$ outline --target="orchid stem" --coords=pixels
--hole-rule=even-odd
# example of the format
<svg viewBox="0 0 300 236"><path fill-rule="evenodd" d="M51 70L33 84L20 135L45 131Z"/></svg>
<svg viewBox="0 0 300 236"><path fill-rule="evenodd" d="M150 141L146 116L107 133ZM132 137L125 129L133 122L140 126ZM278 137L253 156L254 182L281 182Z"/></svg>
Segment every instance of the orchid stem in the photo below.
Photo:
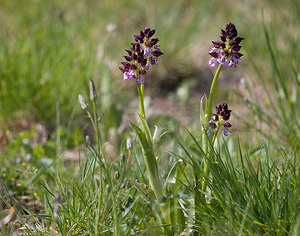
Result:
<svg viewBox="0 0 300 236"><path fill-rule="evenodd" d="M220 64L219 64L212 82L210 90L209 99L207 103L205 117L207 123L210 120L212 111L213 100L216 87L217 82L219 77L220 72L223 66Z"/></svg>
<svg viewBox="0 0 300 236"><path fill-rule="evenodd" d="M139 97L140 107L140 113L145 119L145 115L144 100L144 84L137 84L138 93Z"/></svg>

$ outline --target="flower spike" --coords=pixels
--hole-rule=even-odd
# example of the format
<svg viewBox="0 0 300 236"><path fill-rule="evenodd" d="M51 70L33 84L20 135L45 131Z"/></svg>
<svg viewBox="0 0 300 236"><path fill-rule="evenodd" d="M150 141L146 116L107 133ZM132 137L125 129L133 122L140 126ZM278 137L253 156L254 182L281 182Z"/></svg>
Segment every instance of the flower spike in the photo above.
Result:
<svg viewBox="0 0 300 236"><path fill-rule="evenodd" d="M157 65L157 58L163 54L160 50L158 45L156 45L159 40L158 38L151 38L155 33L155 29L152 30L146 26L142 32L141 30L139 35L134 35L135 43L132 43L132 48L125 51L129 54L124 57L127 62L121 62L122 66L118 68L124 73L123 81L130 79L135 79L138 84L145 84L146 74L149 69L151 65Z"/></svg>
<svg viewBox="0 0 300 236"><path fill-rule="evenodd" d="M205 129L208 136L212 135L214 130L216 130L218 131L220 127L223 127L224 128L223 133L226 137L227 136L229 135L227 134L232 132L228 129L233 126L228 122L227 122L230 118L230 114L232 110L228 110L228 105L225 103L222 104L216 107L216 113L214 114L212 114L211 118L206 125Z"/></svg>
<svg viewBox="0 0 300 236"><path fill-rule="evenodd" d="M231 23L230 23L226 25L226 29L225 30L221 30L221 34L220 37L221 41L212 41L212 46L209 51L209 53L211 57L208 64L213 67L217 64L216 63L223 65L227 65L229 67L233 67L231 66L237 67L237 65L240 59L240 58L244 55L239 52L241 48L240 44L243 39L245 38L237 37L237 31L235 25Z"/></svg>

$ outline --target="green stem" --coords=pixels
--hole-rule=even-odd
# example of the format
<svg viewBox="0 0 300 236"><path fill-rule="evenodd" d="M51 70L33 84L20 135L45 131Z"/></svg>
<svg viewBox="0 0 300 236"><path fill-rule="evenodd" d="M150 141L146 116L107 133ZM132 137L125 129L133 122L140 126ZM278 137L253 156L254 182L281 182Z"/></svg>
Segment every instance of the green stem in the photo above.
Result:
<svg viewBox="0 0 300 236"><path fill-rule="evenodd" d="M104 185L102 179L102 175L103 169L101 157L101 143L99 129L98 122L98 118L96 108L96 102L92 100L93 108L93 118L90 113L88 113L92 121L96 137L97 148L99 160L100 184L100 192L99 199L101 203L103 201L103 197ZM118 214L117 213L116 199L114 194L112 194L113 207L114 215L114 220L115 226L114 235L117 236L119 235ZM105 155L102 155L103 157L104 170L106 173L107 178L109 183L111 187L113 186L113 182L110 175L106 160ZM99 204L97 215L99 215L101 208ZM96 221L98 226L99 217Z"/></svg>
<svg viewBox="0 0 300 236"><path fill-rule="evenodd" d="M197 211L198 207L196 206L201 206L205 201L205 195L198 190L199 189L200 189L205 192L207 186L207 182L204 176L200 176L200 179L195 173L195 179L196 183L195 190L195 221L200 222L201 222L202 218L201 214ZM213 103L214 94L216 89L217 82L222 68L222 64L219 64L213 79L210 90L209 98L207 102L206 101L205 114L205 124L201 124L204 126L207 122L208 123L211 118ZM208 137L204 128L203 127L202 144L202 148L206 155L210 158L209 149L209 145L208 145L210 137ZM209 175L208 161L205 158L203 162L204 174ZM215 137L213 141L214 143L215 139Z"/></svg>
<svg viewBox="0 0 300 236"><path fill-rule="evenodd" d="M213 149L216 138L220 128L220 127L218 124L217 131L215 133L211 143L211 148ZM206 191L207 183L205 178L203 178L202 183L202 191ZM207 176L209 174L209 170L208 165L206 160L204 166L204 171ZM212 150L208 153L207 154L210 160L212 155Z"/></svg>
<svg viewBox="0 0 300 236"><path fill-rule="evenodd" d="M103 199L103 191L102 172L102 167L101 162L102 164L101 155L101 144L99 136L99 132L98 119L96 109L96 104L95 100L92 101L93 111L93 117L90 113L89 115L93 125L95 134L96 143L97 147L96 152L98 152L99 164L99 172L100 180L99 185L100 183L99 190L100 190L99 193L98 206L96 218L96 225L98 226L99 225L101 206L102 201L103 202L102 197ZM98 228L97 226L96 228L96 235L98 232ZM99 230L101 231L101 226Z"/></svg>
<svg viewBox="0 0 300 236"><path fill-rule="evenodd" d="M97 150L99 154L99 158L101 155L101 145L99 132L98 119L96 109L96 102L94 101L92 101L93 107L93 121L95 134L96 136ZM100 175L101 177L101 173L100 171ZM101 159L100 162L101 164ZM101 167L100 170L101 172Z"/></svg>
<svg viewBox="0 0 300 236"><path fill-rule="evenodd" d="M219 65L216 72L212 82L210 90L209 99L207 103L205 115L206 122L208 122L210 120L212 111L213 100L216 87L216 86L222 66L220 63Z"/></svg>
<svg viewBox="0 0 300 236"><path fill-rule="evenodd" d="M139 97L140 107L140 113L144 118L145 116L144 100L144 84L137 84L137 88Z"/></svg>
<svg viewBox="0 0 300 236"><path fill-rule="evenodd" d="M216 88L217 83L220 73L222 66L220 63L219 65L213 79L210 90L209 98L207 102L206 101L205 114L205 124L202 125L205 125L210 120L212 112L213 101L214 95ZM208 153L208 142L207 138L209 138L205 132L205 131L203 128L202 143L203 152ZM205 168L206 163L204 161L204 170Z"/></svg>
<svg viewBox="0 0 300 236"><path fill-rule="evenodd" d="M148 173L150 184L156 198L160 204L160 208L162 216L162 224L166 224L169 225L170 223L169 215L167 206L163 202L163 190L156 160L156 155L155 157L154 151L152 147L152 138L151 136L149 127L147 122L145 118L144 95L144 84L137 84L137 88L139 97L140 107L140 119L139 121L141 129L144 133L145 133L149 132L150 136L148 134L147 140L150 148L146 148L142 146L143 150L143 154L145 159L146 168ZM165 231L166 235L172 235L170 229L169 231L169 226L165 227Z"/></svg>
<svg viewBox="0 0 300 236"><path fill-rule="evenodd" d="M223 65L219 64L211 85L209 97L208 101L206 104L205 121L206 123L210 120L212 112L212 108L214 95L216 88L217 82ZM203 131L203 136L202 147L206 154L208 154L208 140L207 133L206 135L204 128ZM206 170L205 174L206 172L208 175L208 170L207 163L204 159L204 170ZM205 192L205 187L204 189L202 185L202 188ZM206 180L203 180L203 184L205 181Z"/></svg>

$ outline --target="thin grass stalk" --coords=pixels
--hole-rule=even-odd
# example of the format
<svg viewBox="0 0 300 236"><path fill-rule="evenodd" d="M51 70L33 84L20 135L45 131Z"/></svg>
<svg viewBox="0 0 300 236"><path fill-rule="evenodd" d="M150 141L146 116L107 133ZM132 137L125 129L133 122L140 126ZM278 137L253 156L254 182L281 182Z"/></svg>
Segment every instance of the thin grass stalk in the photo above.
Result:
<svg viewBox="0 0 300 236"><path fill-rule="evenodd" d="M107 163L106 158L104 154L101 150L101 146L100 133L98 123L98 117L96 109L96 100L92 99L93 112L93 116L88 112L90 118L93 125L94 130L96 139L98 156L99 162L100 185L99 188L99 202L97 214L96 223L100 223L99 222L99 219L101 207L101 202L103 202L103 194L104 188L102 175L105 171L108 181L109 185L113 187L113 182L111 178L109 169ZM117 209L116 203L116 199L114 194L111 194L112 198L114 215L114 226L115 230L114 231L114 235L118 236L119 234L119 227ZM96 226L96 231L98 231L98 224Z"/></svg>

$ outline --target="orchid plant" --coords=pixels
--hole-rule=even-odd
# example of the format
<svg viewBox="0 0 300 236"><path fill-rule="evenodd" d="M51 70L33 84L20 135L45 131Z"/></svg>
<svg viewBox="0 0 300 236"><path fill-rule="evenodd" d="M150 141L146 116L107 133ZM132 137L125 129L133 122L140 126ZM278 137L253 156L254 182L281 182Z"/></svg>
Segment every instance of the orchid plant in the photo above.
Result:
<svg viewBox="0 0 300 236"><path fill-rule="evenodd" d="M147 122L145 113L144 102L144 86L147 80L146 74L152 65L157 65L158 57L163 54L157 44L159 40L158 38L152 38L156 31L147 27L140 31L140 35L134 35L135 43L132 43L131 49L126 51L128 55L123 57L127 60L121 63L122 67L118 68L124 73L123 80L125 81L129 79L133 79L136 81L140 107L138 115L138 119L139 125L130 122L137 135L142 149L151 188L160 206L161 214L161 223L168 227L164 227L165 234L170 235L174 235L174 228L170 227L170 226L176 222L172 222L174 218L172 212L174 207L164 202L165 187L164 185L158 169L158 164L153 146L154 140ZM177 164L181 166L183 165Z"/></svg>
<svg viewBox="0 0 300 236"><path fill-rule="evenodd" d="M236 68L243 54L239 52L241 48L240 43L245 39L237 36L237 31L235 26L232 22L226 25L226 30L221 30L220 41L212 41L212 46L209 50L209 54L211 58L208 63L212 67L218 66L211 84L209 97L205 105L205 110L203 110L203 104L206 97L201 98L201 103L200 116L203 129L202 130L202 150L206 158L203 158L202 166L206 176L199 176L197 171L194 169L195 185L194 189L195 195L195 206L199 205L201 202L205 201L205 193L207 190L207 177L209 174L208 162L212 161L214 149L214 145L220 130L223 129L224 136L228 136L231 133L230 128L233 126L228 122L232 110L229 110L226 102L217 106L214 114L212 111L214 97L219 76L223 66L234 67ZM196 221L200 221L201 216L197 213L197 209L195 207L195 217Z"/></svg>

